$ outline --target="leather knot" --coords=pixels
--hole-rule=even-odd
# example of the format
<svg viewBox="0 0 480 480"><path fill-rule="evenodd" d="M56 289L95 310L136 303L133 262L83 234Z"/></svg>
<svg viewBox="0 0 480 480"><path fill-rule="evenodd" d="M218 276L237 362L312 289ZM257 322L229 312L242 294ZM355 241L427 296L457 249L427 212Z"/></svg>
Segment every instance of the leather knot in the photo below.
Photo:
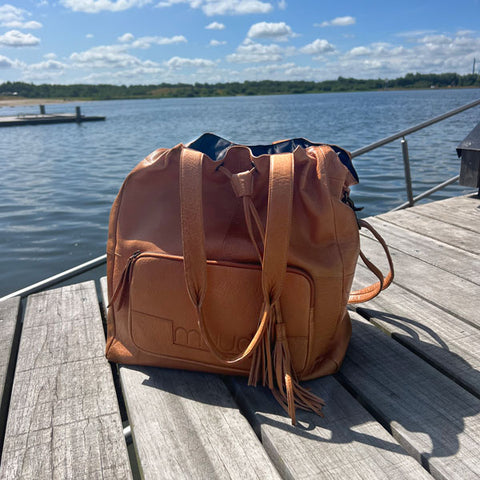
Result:
<svg viewBox="0 0 480 480"><path fill-rule="evenodd" d="M227 176L230 180L233 190L237 197L251 197L253 193L253 174L255 170L255 167L250 170L242 172L236 174L232 174L229 170L220 165L219 170Z"/></svg>
<svg viewBox="0 0 480 480"><path fill-rule="evenodd" d="M253 167L253 169L236 174L232 174L231 181L232 186L235 193L237 197L248 197L252 196L253 192L253 173L255 170Z"/></svg>

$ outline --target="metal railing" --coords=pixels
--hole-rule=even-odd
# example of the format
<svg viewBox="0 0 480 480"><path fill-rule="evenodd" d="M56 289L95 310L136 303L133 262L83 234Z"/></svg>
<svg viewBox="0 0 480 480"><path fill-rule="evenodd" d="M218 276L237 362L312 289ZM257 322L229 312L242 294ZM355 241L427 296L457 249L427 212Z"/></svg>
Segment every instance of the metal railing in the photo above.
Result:
<svg viewBox="0 0 480 480"><path fill-rule="evenodd" d="M413 197L408 150L408 146L405 136L418 131L476 106L480 104L480 99L436 117L404 130L366 146L352 152L352 158L354 158L381 147L401 138L402 151L405 173L406 186L408 201L392 210L393 211L405 208L413 205L418 201L451 184L458 180L459 175L455 176L417 196ZM96 258L46 279L0 298L0 302L9 298L17 296L24 297L61 283L71 278L103 265L107 262L105 254Z"/></svg>
<svg viewBox="0 0 480 480"><path fill-rule="evenodd" d="M39 282L18 290L0 298L0 302L16 296L25 297L31 294L39 292L53 286L64 282L76 276L101 266L106 263L106 253L96 258L55 275L47 278Z"/></svg>
<svg viewBox="0 0 480 480"><path fill-rule="evenodd" d="M407 140L404 138L408 135L423 129L476 106L480 104L480 99L472 102L416 125L408 128L397 133L366 146L352 152L352 158L354 158L381 147L401 138L401 144L405 175L407 197L408 201L391 210L395 211L413 206L418 201L427 197L451 184L455 183L459 178L459 174L414 197L413 195L411 174Z"/></svg>

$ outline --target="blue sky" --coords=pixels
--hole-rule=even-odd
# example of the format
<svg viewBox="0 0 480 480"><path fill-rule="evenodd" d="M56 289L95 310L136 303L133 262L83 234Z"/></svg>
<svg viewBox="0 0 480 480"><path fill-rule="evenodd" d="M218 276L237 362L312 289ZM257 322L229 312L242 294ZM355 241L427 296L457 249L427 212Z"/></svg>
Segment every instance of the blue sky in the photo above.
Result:
<svg viewBox="0 0 480 480"><path fill-rule="evenodd" d="M480 72L480 0L435 1L407 0L400 2L383 1L245 0L21 0L0 4L0 81L23 81L37 83L95 83L138 84L218 82L271 79L282 80L326 80L341 76L361 78L394 78L410 72L446 72L471 73L474 57Z"/></svg>

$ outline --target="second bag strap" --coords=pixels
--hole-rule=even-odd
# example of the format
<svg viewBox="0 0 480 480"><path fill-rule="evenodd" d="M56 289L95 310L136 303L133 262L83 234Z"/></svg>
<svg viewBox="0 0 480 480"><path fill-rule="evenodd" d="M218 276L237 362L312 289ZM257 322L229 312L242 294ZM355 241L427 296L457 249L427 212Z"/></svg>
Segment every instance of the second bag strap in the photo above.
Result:
<svg viewBox="0 0 480 480"><path fill-rule="evenodd" d="M183 147L180 159L180 189L182 238L185 276L188 294L197 312L200 331L205 342L211 351L220 361L230 364L239 362L252 354L264 335L273 304L280 298L287 268L287 255L290 236L293 196L293 175L294 169L293 154L289 153L270 156L269 186L265 243L262 266L262 284L264 303L257 330L246 349L235 356L229 358L217 348L207 328L202 307L207 288L205 241L203 210L203 153Z"/></svg>
<svg viewBox="0 0 480 480"><path fill-rule="evenodd" d="M386 256L389 266L389 273L384 277L380 270L360 251L360 256L365 264L379 280L379 281L365 288L351 292L349 298L348 303L351 304L362 303L372 299L377 296L380 292L388 287L392 283L394 276L394 268L392 259L388 247L386 243L379 233L367 222L363 219L359 219L359 225L368 229L382 246Z"/></svg>

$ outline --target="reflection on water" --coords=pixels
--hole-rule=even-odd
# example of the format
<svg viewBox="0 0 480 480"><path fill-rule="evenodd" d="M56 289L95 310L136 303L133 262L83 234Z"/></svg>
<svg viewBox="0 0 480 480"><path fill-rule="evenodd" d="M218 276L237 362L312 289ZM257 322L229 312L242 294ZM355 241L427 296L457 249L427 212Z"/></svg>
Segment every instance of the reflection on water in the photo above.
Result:
<svg viewBox="0 0 480 480"><path fill-rule="evenodd" d="M141 100L78 103L86 115L106 115L107 121L101 122L1 128L0 135L2 174L0 178L0 245L3 253L0 274L0 296L104 253L110 206L125 176L144 157L158 147L169 147L192 140L207 130L239 143L266 143L292 137L304 137L316 142L335 143L352 151L415 124L472 101L480 96L480 90L476 89L397 92L379 92L251 97ZM414 195L458 173L460 167L454 148L480 120L480 107L471 110L408 137L414 190ZM362 182L352 190L355 203L364 207L363 216L384 212L405 201L400 141L359 157L354 162ZM0 109L0 115L38 112L38 106ZM46 105L47 113L74 111L74 104ZM453 186L433 198L439 198L469 191L462 187Z"/></svg>

